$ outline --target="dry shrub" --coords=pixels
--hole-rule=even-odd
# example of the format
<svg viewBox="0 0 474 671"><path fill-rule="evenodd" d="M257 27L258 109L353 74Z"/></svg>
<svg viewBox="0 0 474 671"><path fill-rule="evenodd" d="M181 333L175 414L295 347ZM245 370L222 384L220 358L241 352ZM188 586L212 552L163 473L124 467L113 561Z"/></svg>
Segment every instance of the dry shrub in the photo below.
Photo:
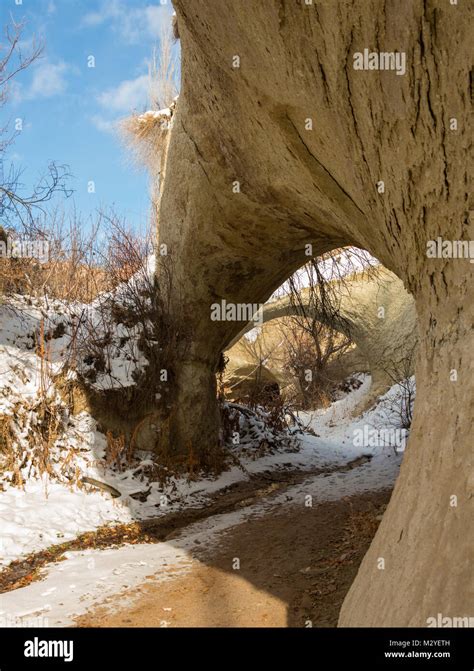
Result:
<svg viewBox="0 0 474 671"><path fill-rule="evenodd" d="M138 233L113 213L112 214L102 213L102 220L106 225L108 234L105 252L102 259L102 266L107 277L107 290L112 290L121 284L127 282L134 275L144 270L148 257L153 253L153 236L150 229ZM143 279L145 280L145 273Z"/></svg>
<svg viewBox="0 0 474 671"><path fill-rule="evenodd" d="M20 260L4 258L0 258L0 296L11 295L17 293L26 293L28 272L30 269L28 264L24 263Z"/></svg>
<svg viewBox="0 0 474 671"><path fill-rule="evenodd" d="M291 318L285 321L285 325L280 328L285 340L284 347L286 367L297 382L294 396L290 400L297 407L304 409L311 409L329 406L333 399L337 383L330 375L328 367L338 357L342 356L349 348L351 344L347 338L322 324L318 324L317 330L310 333L297 322Z"/></svg>
<svg viewBox="0 0 474 671"><path fill-rule="evenodd" d="M272 453L276 450L296 451L299 447L298 434L303 433L304 427L298 418L279 396L264 407L260 406L250 407L236 403L224 401L220 401L221 425L221 438L222 446L230 455L232 450L236 450L240 453L247 453L255 458L262 456L267 453Z"/></svg>
<svg viewBox="0 0 474 671"><path fill-rule="evenodd" d="M390 426L396 429L404 429L409 431L413 422L414 406L416 395L416 383L414 375L416 354L417 347L416 343L409 351L407 355L399 362L392 362L388 367L384 369L394 385L398 385L395 395L387 398L380 402L379 406L384 412Z"/></svg>
<svg viewBox="0 0 474 671"><path fill-rule="evenodd" d="M280 395L278 384L268 382L268 378L258 374L247 379L248 383L242 390L245 394L230 401L225 370L229 359L222 354L218 369L218 399L221 422L220 439L224 461L232 456L232 450L249 453L252 457L257 458L267 453L282 448L291 451L298 449L297 434L301 434L305 429L286 399Z"/></svg>
<svg viewBox="0 0 474 671"><path fill-rule="evenodd" d="M127 448L126 439L123 433L115 437L112 432L108 431L106 435L106 443L105 460L107 465L122 471L131 464L131 457L130 450Z"/></svg>
<svg viewBox="0 0 474 671"><path fill-rule="evenodd" d="M87 233L82 221L74 216L68 221L63 213L57 211L37 222L35 228L25 232L8 231L8 236L15 240L41 241L47 242L49 249L48 259L44 264L33 258L0 258L0 282L3 295L20 294L35 297L46 296L62 300L87 302L91 300L99 293L105 289L105 274L95 257L98 228L94 227Z"/></svg>
<svg viewBox="0 0 474 671"><path fill-rule="evenodd" d="M16 473L17 467L15 460L15 436L12 425L12 416L2 414L0 417L0 471L4 471L8 470L14 472L14 478L21 487L22 482L18 482L18 480Z"/></svg>
<svg viewBox="0 0 474 671"><path fill-rule="evenodd" d="M67 302L89 303L102 293L111 290L134 274L152 250L150 230L133 231L113 210L97 212L96 220L86 223L74 213L68 218L62 211L56 211L36 221L35 228L21 234L16 231L4 231L5 240L7 235L19 240L23 239L48 241L49 249L49 260L44 264L35 259L23 258L0 258L0 295L22 294L37 297L45 296Z"/></svg>
<svg viewBox="0 0 474 671"><path fill-rule="evenodd" d="M0 421L0 434L1 472L11 472L11 483L22 488L24 481L32 477L40 477L47 474L53 477L60 477L69 472L68 464L62 464L59 472L53 468L54 450L56 443L64 434L66 427L64 419L64 406L53 399L43 399L38 402L30 404L18 404L13 416L3 416Z"/></svg>
<svg viewBox="0 0 474 671"><path fill-rule="evenodd" d="M157 110L151 110L139 115L134 115L123 120L120 127L127 145L139 160L149 167L153 167L159 164L159 156L163 150L174 106L172 106L161 111Z"/></svg>
<svg viewBox="0 0 474 671"><path fill-rule="evenodd" d="M87 311L79 316L81 325L76 331L74 360L79 362L76 372L87 396L92 413L103 427L125 435L127 449L143 448L142 433L146 435L146 448L155 450L167 465L166 446L168 442L167 421L174 402L176 362L185 356L191 338L189 320L185 316L185 301L182 314L172 313L168 302L171 295L170 287L173 281L170 260L164 257L161 262L160 284L142 256L143 250L136 248L133 240L128 240L130 244L120 245L120 256L109 255L108 273L113 284L140 265L129 281L120 283L116 291L105 295L95 305L94 313ZM114 377L114 361L117 357L131 363L126 381ZM144 420L153 416L145 430L141 431Z"/></svg>
<svg viewBox="0 0 474 671"><path fill-rule="evenodd" d="M0 471L10 473L10 480L14 485L22 487L25 481L32 477L41 477L45 474L55 478L63 477L69 481L74 474L70 460L63 461L59 455L59 443L66 434L68 419L68 410L54 389L50 357L50 342L45 334L44 323L41 320L39 332L36 336L36 353L40 360L38 396L32 401L21 401L17 402L11 415L3 415L0 421L0 452L1 456Z"/></svg>

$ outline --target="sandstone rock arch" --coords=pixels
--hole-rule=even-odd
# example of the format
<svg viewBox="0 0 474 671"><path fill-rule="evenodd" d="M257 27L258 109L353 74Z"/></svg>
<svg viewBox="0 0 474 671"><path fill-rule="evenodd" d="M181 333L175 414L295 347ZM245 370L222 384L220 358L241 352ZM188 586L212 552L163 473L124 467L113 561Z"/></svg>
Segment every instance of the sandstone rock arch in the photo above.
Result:
<svg viewBox="0 0 474 671"><path fill-rule="evenodd" d="M347 279L344 283L338 282L333 293L338 296L337 311L341 319L328 319L327 315L320 313L320 319L330 327L341 331L352 339L358 347L359 353L368 364L372 377L372 384L369 396L361 406L365 408L392 385L391 369L396 368L405 360L410 358L416 344L416 317L414 301L405 289L400 279L389 271L380 267L375 274ZM298 309L287 295L264 305L262 312L262 322L267 323L275 319L298 313ZM229 345L228 350L247 332L253 327L252 323L247 325ZM302 293L302 301L305 305L305 289ZM306 305L310 297L306 290Z"/></svg>
<svg viewBox="0 0 474 671"><path fill-rule="evenodd" d="M279 285L304 262L304 246L310 242L316 255L351 244L367 250L400 278L415 300L418 321L417 396L414 425L400 477L383 521L341 610L342 625L423 625L434 612L457 617L468 612L469 559L468 468L472 459L473 369L470 357L474 316L473 267L467 260L427 259L426 242L431 239L465 240L472 236L467 190L470 141L467 129L470 86L468 53L470 12L467 3L452 5L444 0L396 0L392 2L343 0L306 2L273 0L249 3L244 0L175 0L182 48L182 89L169 139L159 207L159 241L167 245L174 279L169 296L170 308L191 326L192 343L176 366L177 403L169 419L173 448L204 450L216 439L218 427L214 377L220 353L237 334L242 324L209 321L209 304L222 298L235 302L264 302ZM406 75L388 71L354 71L353 54L367 48L406 53ZM384 558L385 569L380 571L377 559ZM457 370L457 382L452 382L451 370ZM455 117L457 130L451 131L451 119ZM384 182L383 194L376 187Z"/></svg>
<svg viewBox="0 0 474 671"><path fill-rule="evenodd" d="M255 385L258 384L260 390L270 396L277 397L280 393L280 382L270 369L262 364L258 365L252 364L243 364L245 365L235 366L226 379L226 398L233 400L247 399L251 396L255 389Z"/></svg>

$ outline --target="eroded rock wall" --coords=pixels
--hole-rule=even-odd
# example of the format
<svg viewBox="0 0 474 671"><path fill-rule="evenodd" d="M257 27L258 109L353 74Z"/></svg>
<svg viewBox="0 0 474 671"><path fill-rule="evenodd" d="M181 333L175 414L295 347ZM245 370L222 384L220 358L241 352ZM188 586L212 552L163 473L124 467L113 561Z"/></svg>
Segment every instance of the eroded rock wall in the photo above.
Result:
<svg viewBox="0 0 474 671"><path fill-rule="evenodd" d="M242 323L209 320L211 303L224 298L234 303L264 302L280 284L305 261L305 244L312 244L315 256L346 244L367 249L402 280L406 289L414 296L418 320L417 397L412 434L396 489L378 532L344 604L340 619L341 625L426 625L426 618L439 612L456 617L467 614L471 555L469 502L472 496L472 419L474 412L472 352L474 314L473 265L466 259L430 258L425 254L428 239L468 240L474 236L469 218L468 173L472 147L468 127L470 91L469 54L471 11L467 1L453 5L445 0L336 0L332 1L246 0L175 0L182 48L182 87L171 133L159 213L159 238L169 246L173 280L170 295L170 309L179 312L184 298L193 341L177 367L177 403L169 428L175 450L193 446L197 453L217 440L218 418L215 409L215 374L220 353L242 328ZM353 55L365 49L404 52L407 70L400 76L392 70L355 71Z"/></svg>

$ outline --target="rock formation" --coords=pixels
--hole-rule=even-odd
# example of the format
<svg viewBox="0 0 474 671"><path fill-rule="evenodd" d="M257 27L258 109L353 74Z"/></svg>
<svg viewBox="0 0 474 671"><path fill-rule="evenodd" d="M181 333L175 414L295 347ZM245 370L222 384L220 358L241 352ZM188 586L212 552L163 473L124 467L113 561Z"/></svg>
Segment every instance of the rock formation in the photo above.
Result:
<svg viewBox="0 0 474 671"><path fill-rule="evenodd" d="M416 343L416 316L414 302L411 296L406 292L400 279L386 269L380 268L376 274L368 277L364 276L336 283L339 287L331 291L339 298L336 307L339 319L320 313L320 319L328 326L342 332L351 338L358 347L359 355L367 364L372 377L372 384L370 393L359 410L364 409L387 390L394 382L393 376L395 371L402 371L405 365L409 366ZM265 304L262 311L262 319L263 323L299 312L288 295L277 300ZM254 325L250 323L230 345L229 349L246 332ZM305 305L305 289L301 300Z"/></svg>
<svg viewBox="0 0 474 671"><path fill-rule="evenodd" d="M175 449L202 452L217 440L218 416L215 400L215 372L222 352L242 328L242 322L210 321L210 305L223 299L235 303L263 303L286 278L305 262L306 245L311 244L314 256L350 244L367 250L400 279L414 298L418 320L417 395L414 424L400 476L385 516L341 610L340 624L352 626L425 625L427 618L439 612L451 616L466 615L469 607L470 557L468 475L472 466L474 267L467 259L429 258L426 251L429 240L469 240L474 230L469 220L468 175L471 141L467 128L472 79L469 72L470 12L467 2L450 3L446 0L355 1L241 0L175 0L182 50L182 87L170 135L159 208L159 239L169 252L158 273L172 273L169 295L170 309L189 325L193 340L175 366L177 403L170 418L170 439ZM354 69L354 56L366 50L406 54L406 71Z"/></svg>

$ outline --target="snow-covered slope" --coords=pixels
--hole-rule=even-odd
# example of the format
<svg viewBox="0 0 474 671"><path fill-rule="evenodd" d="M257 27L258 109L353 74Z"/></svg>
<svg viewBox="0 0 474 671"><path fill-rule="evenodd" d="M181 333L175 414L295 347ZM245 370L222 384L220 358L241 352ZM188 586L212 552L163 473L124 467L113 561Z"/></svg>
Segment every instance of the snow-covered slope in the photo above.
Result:
<svg viewBox="0 0 474 671"><path fill-rule="evenodd" d="M169 477L164 481L156 476L153 454L138 452L119 468L108 459L106 436L99 432L93 418L86 411L73 416L55 381L61 372L65 378L87 373L88 361L84 362L80 344L86 343L90 326L96 334L107 334L107 366L95 376L92 382L98 389L117 388L133 384L135 375L148 364L137 346L139 329L110 319L110 310L123 307L153 279L154 259L150 258L146 266L127 283L119 286L111 293L102 295L90 306L16 296L0 305L0 564L6 565L18 557L76 537L80 533L105 525L158 516L190 506L203 505L212 493L264 471L281 468L311 470L342 464L366 453L374 457L363 472L368 488L380 486L376 482L395 478L393 465L399 463L400 457L385 441L366 441L367 427L388 426L392 422L383 403L355 420L351 414L371 385L370 376L359 375L360 386L322 412L300 413L300 417L316 435L306 433L258 458L245 441L235 450L233 466L216 478L189 479ZM82 478L91 478L114 488L120 495L116 498L84 482ZM259 418L252 420L252 431L267 439L266 430ZM397 385L386 395L388 400L396 398L400 391ZM241 434L246 435L249 431L240 421Z"/></svg>

